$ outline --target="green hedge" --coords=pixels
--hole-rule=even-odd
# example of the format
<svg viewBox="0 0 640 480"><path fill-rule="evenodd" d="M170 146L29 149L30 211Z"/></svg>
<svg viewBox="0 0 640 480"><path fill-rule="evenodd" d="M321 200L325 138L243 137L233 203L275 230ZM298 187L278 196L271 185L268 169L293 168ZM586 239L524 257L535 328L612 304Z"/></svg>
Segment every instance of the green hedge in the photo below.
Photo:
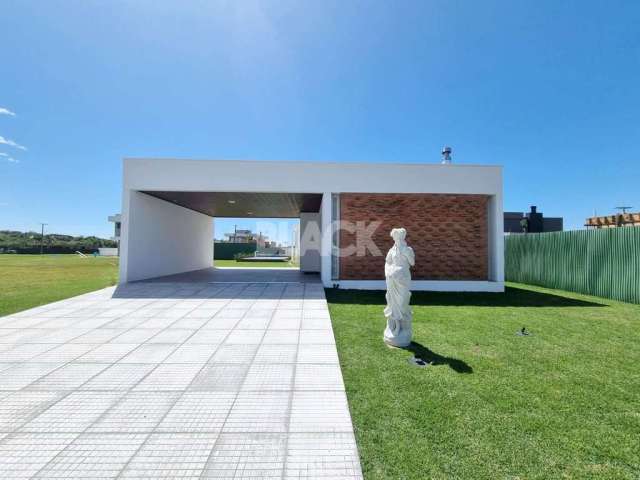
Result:
<svg viewBox="0 0 640 480"><path fill-rule="evenodd" d="M505 280L542 286L598 296L633 303L640 303L640 227L622 227L603 229L516 235L510 235L505 238Z"/></svg>
<svg viewBox="0 0 640 480"><path fill-rule="evenodd" d="M236 254L242 253L249 254L253 254L257 249L257 245L255 242L251 243L232 243L214 242L214 259L225 260L233 260Z"/></svg>
<svg viewBox="0 0 640 480"><path fill-rule="evenodd" d="M98 252L98 248L70 246L48 246L44 245L43 254L75 254L76 252L80 252L84 254L91 254ZM20 254L40 254L41 251L39 246L37 247L0 247L0 254L7 254L11 253Z"/></svg>

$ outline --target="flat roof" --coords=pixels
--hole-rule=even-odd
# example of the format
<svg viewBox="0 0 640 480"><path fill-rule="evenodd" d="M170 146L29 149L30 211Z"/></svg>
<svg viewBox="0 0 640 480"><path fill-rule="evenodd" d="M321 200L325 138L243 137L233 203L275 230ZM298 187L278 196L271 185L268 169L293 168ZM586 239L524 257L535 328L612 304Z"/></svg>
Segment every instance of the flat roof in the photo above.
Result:
<svg viewBox="0 0 640 480"><path fill-rule="evenodd" d="M200 160L161 158L124 158L124 188L147 192L226 192L283 193L296 194L338 192L363 193L437 193L482 194L496 195L502 193L502 167L493 165L421 163L377 163L289 161L233 160Z"/></svg>
<svg viewBox="0 0 640 480"><path fill-rule="evenodd" d="M263 160L251 159L214 159L192 158L160 157L124 157L122 161L160 161L183 162L214 162L245 163L287 165L297 164L304 165L335 165L358 166L371 166L375 165L398 166L428 166L451 167L455 168L459 167L486 168L502 168L502 165L492 164L458 163L442 164L439 162L407 162L369 161L335 161L329 160L325 161L311 160L271 160L267 159Z"/></svg>

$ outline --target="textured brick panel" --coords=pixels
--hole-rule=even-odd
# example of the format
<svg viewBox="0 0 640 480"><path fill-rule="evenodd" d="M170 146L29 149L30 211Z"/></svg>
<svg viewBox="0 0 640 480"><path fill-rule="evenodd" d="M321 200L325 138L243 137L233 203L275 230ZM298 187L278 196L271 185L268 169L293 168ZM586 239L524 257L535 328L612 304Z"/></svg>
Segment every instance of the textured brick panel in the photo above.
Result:
<svg viewBox="0 0 640 480"><path fill-rule="evenodd" d="M415 251L416 265L412 272L413 280L488 280L488 244L487 205L489 197L484 195L430 194L376 194L342 193L340 197L340 213L342 221L361 222L358 230L352 232L342 229L340 233L340 249L355 245L358 233L375 221L383 222L371 238L383 254L379 258L368 251L361 257L357 253L340 258L340 278L344 280L371 280L384 279L384 255L394 242L388 234L393 227L405 227L407 231L407 241Z"/></svg>

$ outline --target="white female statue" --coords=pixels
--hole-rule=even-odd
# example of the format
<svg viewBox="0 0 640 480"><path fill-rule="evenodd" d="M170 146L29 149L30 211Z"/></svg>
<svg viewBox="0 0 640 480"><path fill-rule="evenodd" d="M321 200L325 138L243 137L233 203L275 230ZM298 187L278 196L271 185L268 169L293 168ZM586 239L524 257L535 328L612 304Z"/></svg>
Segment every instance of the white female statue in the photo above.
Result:
<svg viewBox="0 0 640 480"><path fill-rule="evenodd" d="M387 253L385 265L385 273L387 289L386 297L387 305L384 310L384 314L387 320L387 324L384 334L384 341L389 345L397 347L406 347L411 343L412 333L412 312L409 304L411 295L410 287L411 283L410 267L415 265L415 256L412 248L408 246L405 240L406 232L405 228L393 228L389 234L394 240L394 245Z"/></svg>

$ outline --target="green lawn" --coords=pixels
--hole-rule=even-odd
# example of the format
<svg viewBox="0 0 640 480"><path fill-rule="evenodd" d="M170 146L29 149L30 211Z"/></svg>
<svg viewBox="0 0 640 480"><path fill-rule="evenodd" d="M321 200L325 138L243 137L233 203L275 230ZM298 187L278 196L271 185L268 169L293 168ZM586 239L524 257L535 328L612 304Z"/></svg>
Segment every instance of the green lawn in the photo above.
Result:
<svg viewBox="0 0 640 480"><path fill-rule="evenodd" d="M6 315L19 311L102 288L116 283L118 276L117 258L99 257L92 257L82 258L76 255L6 255L0 255L0 316Z"/></svg>
<svg viewBox="0 0 640 480"><path fill-rule="evenodd" d="M371 479L639 479L640 471L640 306L521 285L511 285L505 294L415 293L412 298L414 314L414 343L409 350L388 348L382 343L384 293L368 292L326 290L365 477ZM406 362L414 354L433 362L432 366L417 369ZM529 336L514 335L523 325L533 333Z"/></svg>
<svg viewBox="0 0 640 480"><path fill-rule="evenodd" d="M247 261L225 260L214 260L214 267L233 267L256 268L287 268L298 267L298 265L291 262L269 261Z"/></svg>
<svg viewBox="0 0 640 480"><path fill-rule="evenodd" d="M19 255L5 254L0 256L0 316L6 315L30 308L109 286L117 283L118 273L118 259L113 257L92 257L82 258L76 255ZM298 267L289 262L263 262L253 263L230 260L215 260L215 266L263 267L267 268Z"/></svg>

